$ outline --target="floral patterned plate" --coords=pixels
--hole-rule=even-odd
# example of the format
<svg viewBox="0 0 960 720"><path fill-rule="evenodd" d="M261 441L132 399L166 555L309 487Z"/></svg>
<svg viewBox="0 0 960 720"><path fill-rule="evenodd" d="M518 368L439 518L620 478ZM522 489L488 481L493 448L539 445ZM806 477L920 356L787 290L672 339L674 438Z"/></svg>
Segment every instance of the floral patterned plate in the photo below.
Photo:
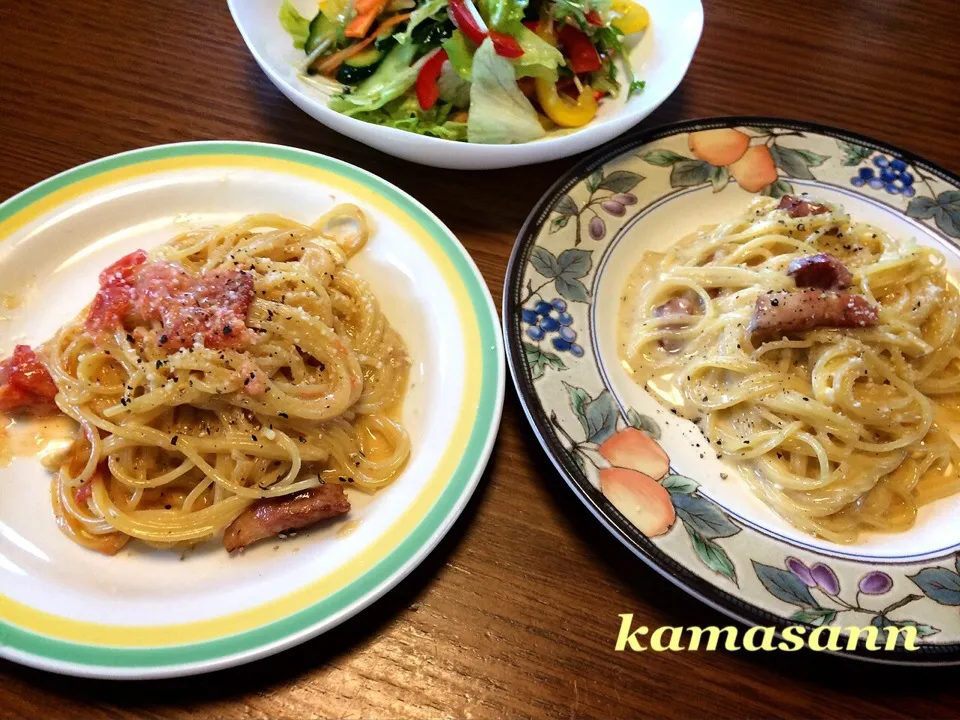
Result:
<svg viewBox="0 0 960 720"><path fill-rule="evenodd" d="M705 602L747 624L783 628L790 625L857 627L915 626L917 650L857 651L848 654L889 663L960 664L960 496L922 507L916 526L906 533L870 535L851 547L813 538L791 527L752 495L734 471L718 460L695 425L667 412L628 377L616 354L616 329L620 292L643 250L661 249L701 226L738 215L753 196L808 192L842 204L856 218L941 249L956 278L960 276L960 178L915 156L866 137L806 123L762 118L722 118L687 122L627 137L587 159L555 184L531 214L518 239L508 271L504 293L503 324L513 378L531 424L559 472L600 522L653 568Z"/></svg>

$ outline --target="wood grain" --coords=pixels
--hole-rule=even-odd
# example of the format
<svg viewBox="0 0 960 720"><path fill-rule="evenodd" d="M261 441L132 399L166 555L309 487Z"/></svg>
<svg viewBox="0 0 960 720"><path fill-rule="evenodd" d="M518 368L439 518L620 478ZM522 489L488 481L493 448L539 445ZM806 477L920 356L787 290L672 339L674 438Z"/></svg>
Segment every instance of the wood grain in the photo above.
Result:
<svg viewBox="0 0 960 720"><path fill-rule="evenodd" d="M424 564L387 597L343 626L313 641L264 661L207 676L159 682L115 683L64 678L0 662L0 716L19 718L303 718L692 717L849 718L957 717L959 695L956 669L920 671L867 665L809 654L615 653L612 648L622 611L649 626L727 624L725 618L675 588L603 532L551 469L508 387L501 434L480 489L453 530ZM57 172L105 155L153 144L198 139L258 140L304 147L355 163L406 189L437 213L466 244L499 303L507 260L516 233L536 199L576 158L528 168L468 173L423 168L375 152L318 125L282 97L254 65L222 2L175 0L10 2L0 3L0 197L7 197ZM811 120L862 132L911 150L955 171L960 170L960 70L954 1L809 0L801 4L762 0L706 0L706 27L700 48L684 84L644 125L721 114L760 114Z"/></svg>

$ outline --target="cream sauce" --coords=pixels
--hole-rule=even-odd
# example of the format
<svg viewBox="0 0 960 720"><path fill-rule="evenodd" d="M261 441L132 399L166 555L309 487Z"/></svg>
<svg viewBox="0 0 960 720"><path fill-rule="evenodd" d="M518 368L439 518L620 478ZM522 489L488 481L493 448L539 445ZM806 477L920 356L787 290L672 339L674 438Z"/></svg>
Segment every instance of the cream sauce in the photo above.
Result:
<svg viewBox="0 0 960 720"><path fill-rule="evenodd" d="M343 538L352 535L359 527L362 521L359 519L353 519L355 520L350 520L342 524L337 531L337 537Z"/></svg>
<svg viewBox="0 0 960 720"><path fill-rule="evenodd" d="M37 457L46 468L56 467L74 441L80 437L79 425L70 418L63 415L39 418L11 418L0 414L0 467L7 467L15 458L28 457Z"/></svg>
<svg viewBox="0 0 960 720"><path fill-rule="evenodd" d="M642 311L641 302L645 288L656 276L664 255L658 252L646 251L628 277L621 294L617 336L619 354L624 367L631 376L635 373L631 363L636 328L642 323L641 315Z"/></svg>

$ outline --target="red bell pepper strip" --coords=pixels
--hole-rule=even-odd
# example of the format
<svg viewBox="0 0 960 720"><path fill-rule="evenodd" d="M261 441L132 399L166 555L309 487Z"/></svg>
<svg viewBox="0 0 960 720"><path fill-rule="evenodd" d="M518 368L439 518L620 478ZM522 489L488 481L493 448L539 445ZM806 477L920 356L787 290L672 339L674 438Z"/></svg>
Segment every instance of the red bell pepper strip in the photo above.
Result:
<svg viewBox="0 0 960 720"><path fill-rule="evenodd" d="M585 14L585 18L587 23L593 26L598 27L602 27L604 23L602 17L598 11L594 9Z"/></svg>
<svg viewBox="0 0 960 720"><path fill-rule="evenodd" d="M441 49L420 68L416 82L416 93L420 107L424 110L429 110L434 106L439 97L439 91L438 80L444 63L448 58L445 50Z"/></svg>
<svg viewBox="0 0 960 720"><path fill-rule="evenodd" d="M489 34L494 46L495 52L501 56L510 59L514 59L523 56L524 52L516 39L507 34L491 30Z"/></svg>
<svg viewBox="0 0 960 720"><path fill-rule="evenodd" d="M486 31L477 24L471 12L466 6L467 0L450 0L449 5L449 13L454 24L475 44L480 45L487 36Z"/></svg>
<svg viewBox="0 0 960 720"><path fill-rule="evenodd" d="M488 31L479 25L467 5L470 0L450 0L448 11L453 22L464 34L472 42L479 45L489 36L492 40L496 53L501 56L512 59L521 57L524 53L516 39L509 35L495 31Z"/></svg>
<svg viewBox="0 0 960 720"><path fill-rule="evenodd" d="M576 74L597 71L601 68L601 60L595 47L589 38L581 31L571 25L565 25L560 32L558 38L559 42L565 49L571 70Z"/></svg>

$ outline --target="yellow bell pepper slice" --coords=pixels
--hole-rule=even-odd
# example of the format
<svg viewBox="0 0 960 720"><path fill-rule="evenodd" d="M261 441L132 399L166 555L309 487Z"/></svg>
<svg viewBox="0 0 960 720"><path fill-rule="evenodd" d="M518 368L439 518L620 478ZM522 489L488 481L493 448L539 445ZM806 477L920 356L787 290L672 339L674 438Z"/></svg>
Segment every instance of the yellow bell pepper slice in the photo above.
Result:
<svg viewBox="0 0 960 720"><path fill-rule="evenodd" d="M649 26L650 20L649 13L644 6L630 0L612 0L611 7L615 16L612 22L613 26L626 35L637 33L643 31Z"/></svg>
<svg viewBox="0 0 960 720"><path fill-rule="evenodd" d="M598 103L590 86L584 86L576 102L566 99L557 91L555 83L543 78L537 78L535 82L537 99L547 117L559 126L571 128L582 127L588 123L596 116L598 109Z"/></svg>

